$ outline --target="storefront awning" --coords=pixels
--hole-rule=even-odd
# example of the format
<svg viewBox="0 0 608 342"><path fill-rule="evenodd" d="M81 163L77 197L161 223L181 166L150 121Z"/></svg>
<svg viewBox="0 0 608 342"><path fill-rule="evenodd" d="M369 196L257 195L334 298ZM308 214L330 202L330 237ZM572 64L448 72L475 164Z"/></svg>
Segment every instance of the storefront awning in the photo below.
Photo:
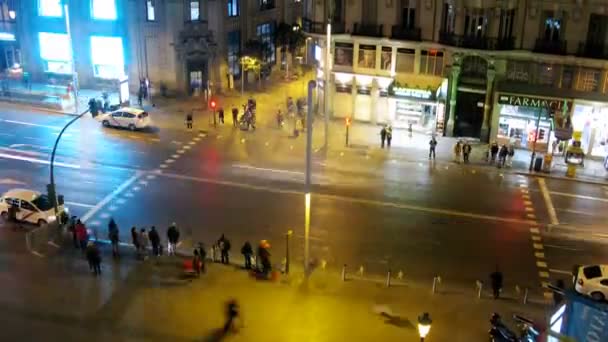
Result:
<svg viewBox="0 0 608 342"><path fill-rule="evenodd" d="M527 83L523 83L504 81L498 81L496 85L496 91L500 93L506 93L537 96L558 99L562 99L566 98L571 99L583 99L591 101L603 102L607 102L606 96L607 95L595 92L586 92L568 89L561 89L549 86L533 85Z"/></svg>
<svg viewBox="0 0 608 342"><path fill-rule="evenodd" d="M409 75L399 74L395 76L395 81L400 87L414 89L429 90L433 92L437 91L443 82L444 78L436 76L421 75L417 75L411 74Z"/></svg>

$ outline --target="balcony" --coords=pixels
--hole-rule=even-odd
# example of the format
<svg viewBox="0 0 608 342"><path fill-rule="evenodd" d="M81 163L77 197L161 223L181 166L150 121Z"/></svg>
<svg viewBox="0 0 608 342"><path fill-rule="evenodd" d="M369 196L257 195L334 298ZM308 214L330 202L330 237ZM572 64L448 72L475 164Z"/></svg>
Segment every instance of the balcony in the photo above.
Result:
<svg viewBox="0 0 608 342"><path fill-rule="evenodd" d="M323 22L317 22L303 17L302 25L303 24L302 28L304 32L312 34L326 34L326 30L327 24ZM338 34L345 33L345 25L343 22L341 23L336 22L331 25L332 30L332 34Z"/></svg>
<svg viewBox="0 0 608 342"><path fill-rule="evenodd" d="M412 41L421 41L421 32L420 28L406 28L400 25L393 25L391 32L391 37L392 39Z"/></svg>
<svg viewBox="0 0 608 342"><path fill-rule="evenodd" d="M383 37L383 25L367 24L358 23L354 23L352 35L364 36L375 37Z"/></svg>
<svg viewBox="0 0 608 342"><path fill-rule="evenodd" d="M275 2L273 1L260 1L259 8L260 11L270 10L275 8Z"/></svg>
<svg viewBox="0 0 608 342"><path fill-rule="evenodd" d="M457 47L485 50L510 50L514 49L514 44L515 40L513 37L507 38L502 38L482 37L467 35L459 35L440 31L439 40L440 43Z"/></svg>
<svg viewBox="0 0 608 342"><path fill-rule="evenodd" d="M554 40L547 40L543 38L540 38L536 40L534 48L534 52L552 54L563 55L567 55L567 42L564 40L552 41Z"/></svg>
<svg viewBox="0 0 608 342"><path fill-rule="evenodd" d="M599 59L608 59L608 46L604 44L600 43L586 42L580 42L578 48L577 52L577 56L582 57L594 58Z"/></svg>

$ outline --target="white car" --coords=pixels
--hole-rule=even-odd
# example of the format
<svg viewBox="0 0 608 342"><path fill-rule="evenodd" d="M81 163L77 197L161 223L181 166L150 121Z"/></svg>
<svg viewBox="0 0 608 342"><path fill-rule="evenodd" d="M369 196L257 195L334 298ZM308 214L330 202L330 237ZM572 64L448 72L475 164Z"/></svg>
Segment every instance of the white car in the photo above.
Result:
<svg viewBox="0 0 608 342"><path fill-rule="evenodd" d="M118 127L127 128L133 131L139 129L146 129L150 124L150 117L148 113L141 109L128 107L124 107L112 112L101 114L96 118L106 127Z"/></svg>
<svg viewBox="0 0 608 342"><path fill-rule="evenodd" d="M6 221L9 217L9 209L14 203L18 208L16 215L17 220L19 221L42 225L55 221L57 218L55 214L53 206L47 195L32 190L22 189L14 189L7 192L0 197L0 216ZM58 211L60 214L69 211L64 206L62 196L58 196Z"/></svg>
<svg viewBox="0 0 608 342"><path fill-rule="evenodd" d="M587 265L585 266L579 266L577 271L575 272L574 277L575 289L578 293L589 296L595 300L600 301L605 300L608 296L608 265Z"/></svg>

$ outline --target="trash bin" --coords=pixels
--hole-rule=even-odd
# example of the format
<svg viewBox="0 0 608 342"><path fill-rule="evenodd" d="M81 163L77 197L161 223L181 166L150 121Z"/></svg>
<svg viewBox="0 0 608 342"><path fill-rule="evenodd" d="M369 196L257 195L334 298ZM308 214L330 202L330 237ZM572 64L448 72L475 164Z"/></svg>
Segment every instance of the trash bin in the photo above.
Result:
<svg viewBox="0 0 608 342"><path fill-rule="evenodd" d="M551 169L552 159L552 155L550 154L548 154L544 156L543 168L543 172L548 173L550 173Z"/></svg>
<svg viewBox="0 0 608 342"><path fill-rule="evenodd" d="M542 168L543 158L539 156L538 158L537 156L534 162L534 171L536 172L540 172Z"/></svg>
<svg viewBox="0 0 608 342"><path fill-rule="evenodd" d="M566 174L566 176L572 178L576 177L576 170L577 166L572 164L568 164Z"/></svg>

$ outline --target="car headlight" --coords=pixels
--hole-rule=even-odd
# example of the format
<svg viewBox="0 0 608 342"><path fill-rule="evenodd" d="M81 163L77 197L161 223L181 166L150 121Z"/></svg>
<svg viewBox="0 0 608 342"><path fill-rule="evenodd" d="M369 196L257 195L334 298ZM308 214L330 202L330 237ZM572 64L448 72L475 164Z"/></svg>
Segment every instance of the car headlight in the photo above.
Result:
<svg viewBox="0 0 608 342"><path fill-rule="evenodd" d="M48 221L50 222L54 222L56 220L56 216L55 215L52 215L48 216Z"/></svg>
<svg viewBox="0 0 608 342"><path fill-rule="evenodd" d="M65 213L69 213L69 208L68 207L64 207L64 211Z"/></svg>

